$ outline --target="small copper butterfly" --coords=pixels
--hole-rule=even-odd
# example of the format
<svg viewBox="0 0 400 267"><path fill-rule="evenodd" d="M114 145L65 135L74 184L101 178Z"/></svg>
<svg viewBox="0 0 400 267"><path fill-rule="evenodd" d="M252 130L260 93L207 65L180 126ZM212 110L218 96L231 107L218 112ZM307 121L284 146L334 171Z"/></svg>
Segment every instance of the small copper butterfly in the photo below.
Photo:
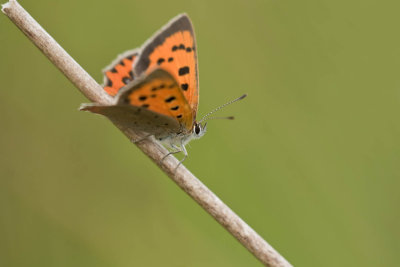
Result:
<svg viewBox="0 0 400 267"><path fill-rule="evenodd" d="M103 115L113 120L148 134L146 137L152 136L174 150L167 155L183 151L184 157L180 163L188 156L185 146L190 140L202 137L206 131L207 123L203 124L204 120L220 118L209 116L214 112L229 104L244 98L246 94L221 106L209 113L197 122L196 117L199 100L197 50L195 36L192 24L187 14L181 14L174 18L151 38L140 48L128 51L118 57L103 71L105 76L103 87L108 94L114 97L115 101L114 105L85 104L80 109ZM223 117L227 119L233 119L233 117Z"/></svg>

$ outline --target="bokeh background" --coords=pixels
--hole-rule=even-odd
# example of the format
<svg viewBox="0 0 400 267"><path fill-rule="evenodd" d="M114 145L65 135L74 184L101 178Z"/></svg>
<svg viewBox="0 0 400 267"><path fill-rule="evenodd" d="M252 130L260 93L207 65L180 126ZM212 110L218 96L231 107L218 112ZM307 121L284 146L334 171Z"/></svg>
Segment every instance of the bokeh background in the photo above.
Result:
<svg viewBox="0 0 400 267"><path fill-rule="evenodd" d="M139 46L158 29L178 13L187 12L194 23L198 44L201 94L200 115L223 103L244 93L250 94L246 100L228 108L222 114L237 116L236 121L214 121L209 123L209 131L203 139L191 143L186 164L200 179L295 266L398 266L400 246L400 179L400 81L399 77L400 57L399 18L400 1L334 1L322 0L296 1L278 0L240 1L196 1L192 0L140 1L20 0L22 4L37 20L97 81L102 82L101 70L119 53ZM103 117L76 111L80 104L88 101L71 84L3 14L0 18L0 216L0 266L261 266L258 261L184 193L114 127Z"/></svg>

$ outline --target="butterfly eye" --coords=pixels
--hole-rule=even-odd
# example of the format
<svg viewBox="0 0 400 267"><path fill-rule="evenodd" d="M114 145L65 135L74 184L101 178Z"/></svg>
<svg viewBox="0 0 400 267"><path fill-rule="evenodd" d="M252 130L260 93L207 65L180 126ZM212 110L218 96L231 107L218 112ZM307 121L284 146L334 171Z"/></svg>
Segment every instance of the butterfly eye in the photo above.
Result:
<svg viewBox="0 0 400 267"><path fill-rule="evenodd" d="M196 129L194 129L197 136L198 135L199 135L201 131L201 128L197 123L194 128Z"/></svg>

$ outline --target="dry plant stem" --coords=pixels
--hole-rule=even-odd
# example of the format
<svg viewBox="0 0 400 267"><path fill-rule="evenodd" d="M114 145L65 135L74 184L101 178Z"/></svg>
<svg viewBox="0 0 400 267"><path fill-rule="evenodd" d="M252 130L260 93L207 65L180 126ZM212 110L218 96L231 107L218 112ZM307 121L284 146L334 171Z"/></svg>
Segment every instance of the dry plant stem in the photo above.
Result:
<svg viewBox="0 0 400 267"><path fill-rule="evenodd" d="M161 162L160 161L168 151L158 143L148 138L138 143L137 146L156 164L181 188L188 194L252 253L266 266L276 267L281 266L292 266L288 262L227 206L188 170L184 166L180 166L174 175L174 168L178 165L178 160L174 157L170 156ZM104 104L108 104L112 103L112 99L108 96L91 76L52 38L15 0L11 0L4 5L2 10L22 31L64 74L84 95L92 101ZM114 124L131 140L138 140L138 134L130 130L126 130L125 126Z"/></svg>

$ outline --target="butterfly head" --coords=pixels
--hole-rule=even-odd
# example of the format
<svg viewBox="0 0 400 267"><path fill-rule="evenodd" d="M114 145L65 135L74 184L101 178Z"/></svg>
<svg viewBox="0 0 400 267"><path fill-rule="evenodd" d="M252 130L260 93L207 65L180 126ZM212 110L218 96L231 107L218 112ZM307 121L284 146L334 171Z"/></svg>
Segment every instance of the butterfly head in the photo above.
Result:
<svg viewBox="0 0 400 267"><path fill-rule="evenodd" d="M207 122L203 125L201 123L195 122L193 126L192 135L194 139L198 139L202 137L206 132L207 126Z"/></svg>
<svg viewBox="0 0 400 267"><path fill-rule="evenodd" d="M193 139L198 139L202 137L206 132L207 128L207 124L206 120L215 119L227 119L231 120L235 118L233 116L225 117L216 117L210 116L210 115L224 107L233 103L246 97L246 95L244 95L240 97L221 106L215 109L204 116L201 120L197 122L197 121L194 122L190 137L188 138Z"/></svg>

